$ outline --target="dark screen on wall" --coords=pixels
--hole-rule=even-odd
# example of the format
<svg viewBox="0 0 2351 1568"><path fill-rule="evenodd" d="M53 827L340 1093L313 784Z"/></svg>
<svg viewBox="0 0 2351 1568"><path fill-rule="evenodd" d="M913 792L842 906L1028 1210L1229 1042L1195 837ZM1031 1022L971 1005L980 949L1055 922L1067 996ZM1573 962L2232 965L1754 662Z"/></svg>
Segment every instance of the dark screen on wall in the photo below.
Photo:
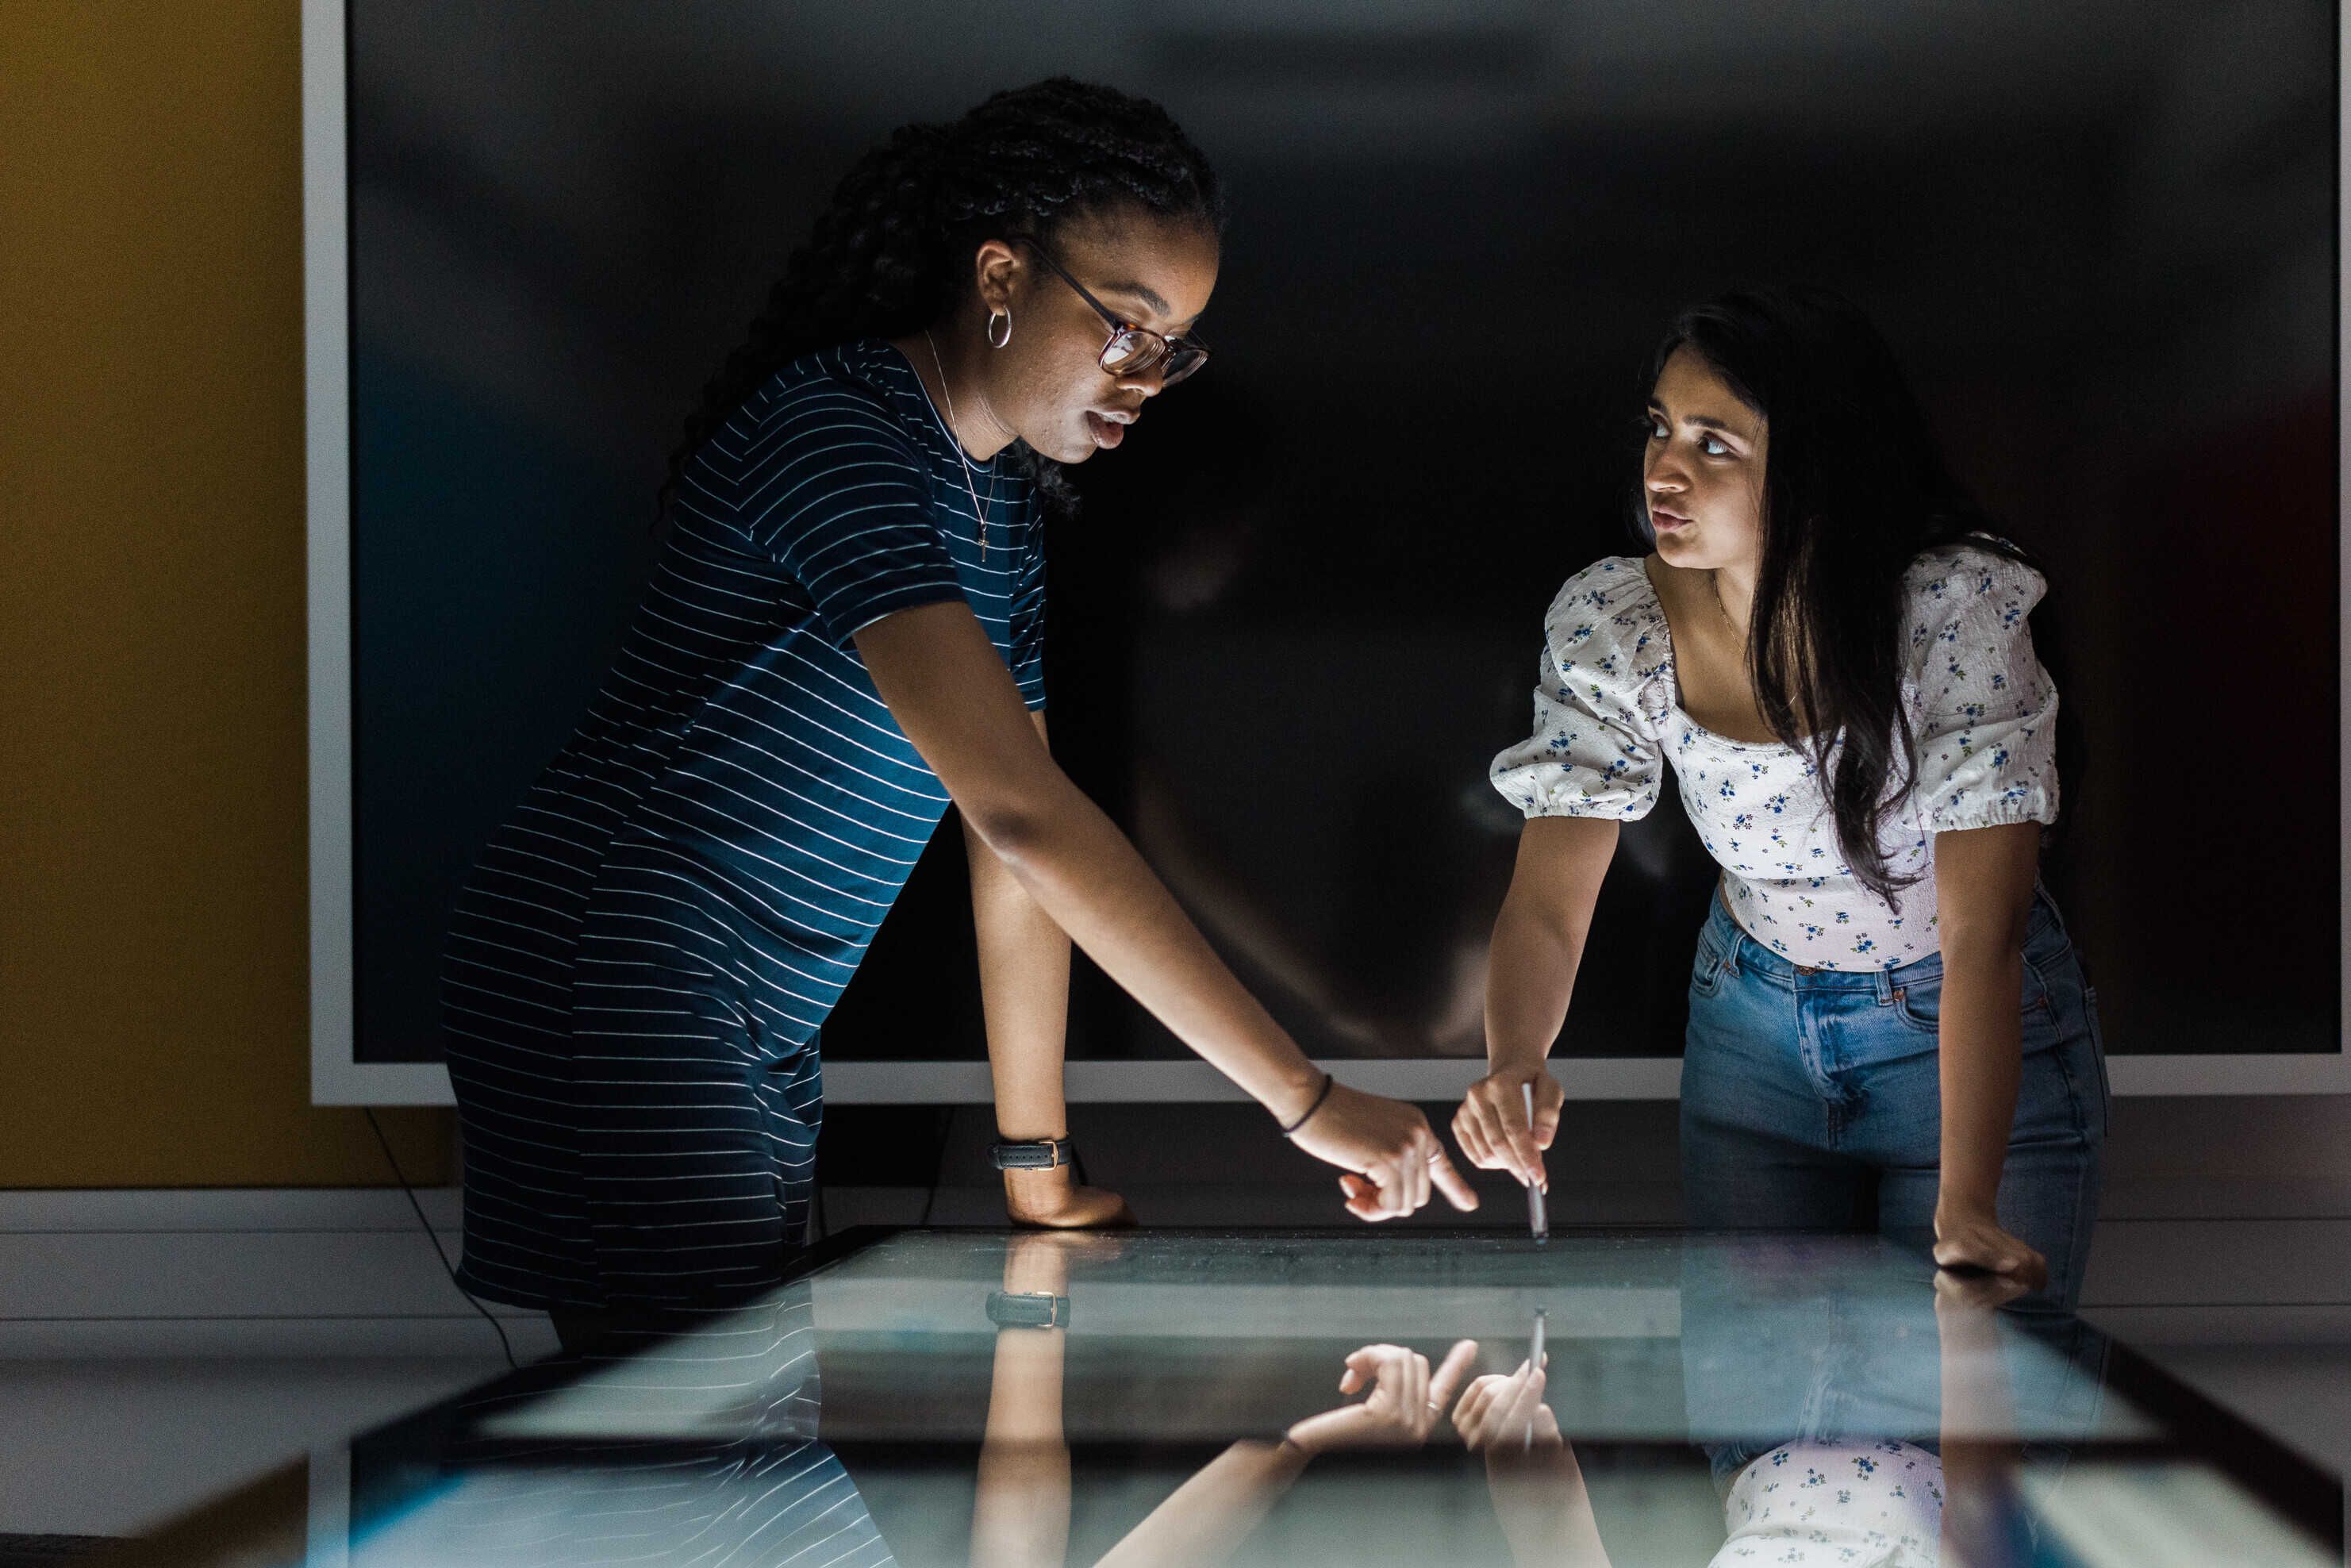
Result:
<svg viewBox="0 0 2351 1568"><path fill-rule="evenodd" d="M1123 449L1083 466L1084 509L1053 530L1048 684L1056 754L1129 831L1245 979L1316 1056L1479 1056L1485 939L1507 882L1520 821L1485 780L1492 753L1524 734L1544 605L1573 570L1636 546L1624 525L1646 358L1677 307L1741 280L1817 281L1856 298L1894 341L1960 475L2049 563L2054 589L2034 623L2082 742L2046 873L2100 992L2109 1050L2154 1053L2338 1050L2335 14L2326 5L957 5L571 2L562 7L356 0L350 11L360 1060L438 1058L437 956L452 897L476 851L570 730L614 649L652 557L654 494L678 426L849 162L898 122L950 118L990 90L1065 70L1160 99L1218 163L1233 206L1205 373L1161 399ZM1676 1054L1693 940L1715 873L1668 789L1610 872L1562 1052L1592 1057ZM949 819L824 1036L835 1059L977 1058L982 1051L961 840ZM1071 1041L1074 1057L1166 1058L1182 1048L1081 965Z"/></svg>

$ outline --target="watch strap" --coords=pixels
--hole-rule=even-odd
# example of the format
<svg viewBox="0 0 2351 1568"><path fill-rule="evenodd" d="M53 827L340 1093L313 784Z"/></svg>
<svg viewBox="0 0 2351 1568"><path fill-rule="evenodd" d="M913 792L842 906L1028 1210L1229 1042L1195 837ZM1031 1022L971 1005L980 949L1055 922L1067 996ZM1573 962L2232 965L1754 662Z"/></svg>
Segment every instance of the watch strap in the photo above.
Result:
<svg viewBox="0 0 2351 1568"><path fill-rule="evenodd" d="M1067 1296L1039 1292L1008 1292L998 1289L989 1294L987 1309L988 1319L998 1327L1039 1328L1067 1328L1071 1317L1070 1300Z"/></svg>
<svg viewBox="0 0 2351 1568"><path fill-rule="evenodd" d="M1075 1158L1072 1140L1066 1138L992 1144L990 1152L991 1161L997 1170L1046 1169L1071 1164Z"/></svg>

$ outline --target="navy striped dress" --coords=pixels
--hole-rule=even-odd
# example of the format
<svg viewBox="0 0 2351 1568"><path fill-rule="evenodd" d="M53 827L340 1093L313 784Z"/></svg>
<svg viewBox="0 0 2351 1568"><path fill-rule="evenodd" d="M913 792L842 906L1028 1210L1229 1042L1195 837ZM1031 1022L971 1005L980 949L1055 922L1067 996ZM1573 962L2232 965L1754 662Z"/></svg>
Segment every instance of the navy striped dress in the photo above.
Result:
<svg viewBox="0 0 2351 1568"><path fill-rule="evenodd" d="M851 638L859 628L902 608L960 599L973 609L1032 708L1042 708L1043 530L1033 488L1007 456L968 465L904 358L885 341L866 340L797 360L756 392L685 466L673 523L620 654L581 725L486 847L455 908L444 968L445 1050L465 1141L464 1284L481 1295L517 1305L576 1311L725 1302L769 1282L805 1233L822 1103L819 1031L949 803L946 791L882 703Z"/></svg>

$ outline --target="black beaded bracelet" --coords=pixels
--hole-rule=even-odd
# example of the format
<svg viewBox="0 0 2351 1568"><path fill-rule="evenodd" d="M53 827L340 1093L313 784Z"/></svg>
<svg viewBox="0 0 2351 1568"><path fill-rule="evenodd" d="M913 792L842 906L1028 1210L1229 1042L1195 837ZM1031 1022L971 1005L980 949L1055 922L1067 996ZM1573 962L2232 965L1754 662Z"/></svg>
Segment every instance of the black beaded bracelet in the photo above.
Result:
<svg viewBox="0 0 2351 1568"><path fill-rule="evenodd" d="M1320 1109L1329 1096L1335 1082L1334 1076L1326 1071L1323 1083L1315 1099L1304 1113L1293 1122L1281 1129L1282 1135L1289 1139L1308 1122Z"/></svg>

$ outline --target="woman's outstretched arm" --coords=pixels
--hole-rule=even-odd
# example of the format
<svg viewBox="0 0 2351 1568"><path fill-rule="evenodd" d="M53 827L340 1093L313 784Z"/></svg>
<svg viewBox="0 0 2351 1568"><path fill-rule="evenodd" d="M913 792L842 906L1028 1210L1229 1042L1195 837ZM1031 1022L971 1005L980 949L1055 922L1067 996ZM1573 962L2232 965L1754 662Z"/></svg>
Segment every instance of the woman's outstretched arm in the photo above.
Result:
<svg viewBox="0 0 2351 1568"><path fill-rule="evenodd" d="M1935 1219L1937 1263L1978 1265L2039 1291L2048 1281L2045 1259L1998 1223L1996 1199L2015 1113L2022 1068L2021 1009L2024 930L2033 899L2041 826L2030 822L1938 833L1934 851L1943 982L1938 1027L1940 1104L1940 1180Z"/></svg>
<svg viewBox="0 0 2351 1568"><path fill-rule="evenodd" d="M947 601L889 613L855 633L856 645L893 716L947 789L969 826L1048 915L1123 988L1189 1047L1288 1124L1314 1109L1293 1140L1309 1153L1360 1178L1345 1187L1349 1210L1368 1220L1410 1213L1427 1201L1433 1183L1460 1209L1479 1202L1416 1107L1334 1085L1316 1110L1323 1076L1219 959L1124 835L1059 768L1045 747L999 655L967 604Z"/></svg>
<svg viewBox="0 0 2351 1568"><path fill-rule="evenodd" d="M1453 1124L1467 1156L1480 1168L1508 1170L1522 1183L1546 1184L1541 1156L1556 1132L1563 1095L1544 1069L1549 1051L1563 1026L1599 890L1618 841L1619 825L1614 820L1561 816L1530 818L1522 831L1510 888L1496 923L1490 948L1486 1009L1489 1073L1470 1088ZM1530 1126L1523 1086L1532 1087L1534 1116Z"/></svg>
<svg viewBox="0 0 2351 1568"><path fill-rule="evenodd" d="M1064 1076L1071 961L1071 941L966 820L964 824L985 1021L998 1136L1008 1143L1067 1137L1068 1134ZM1075 1186L1070 1166L1004 1171L1008 1212L1019 1223L1072 1228L1126 1222L1131 1218L1123 1201L1110 1192ZM1040 740L1047 735L1043 714L1033 715Z"/></svg>

